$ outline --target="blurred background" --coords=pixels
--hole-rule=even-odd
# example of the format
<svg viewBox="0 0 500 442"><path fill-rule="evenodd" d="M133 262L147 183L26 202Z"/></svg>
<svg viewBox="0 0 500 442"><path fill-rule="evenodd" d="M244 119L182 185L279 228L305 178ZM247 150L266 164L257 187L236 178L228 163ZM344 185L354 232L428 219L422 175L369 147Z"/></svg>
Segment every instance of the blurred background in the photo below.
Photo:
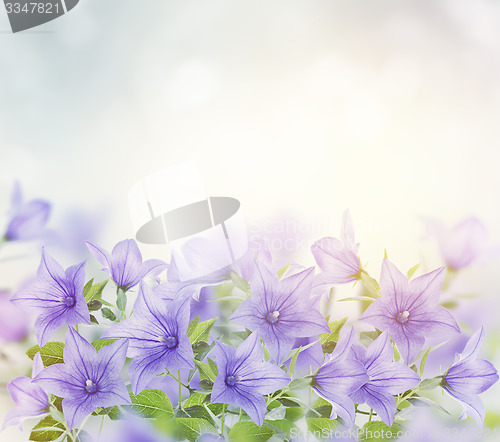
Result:
<svg viewBox="0 0 500 442"><path fill-rule="evenodd" d="M13 35L0 6L0 206L2 226L7 224L13 182L19 180L26 198L44 198L54 206L48 226L54 232L45 243L65 266L90 256L80 244L88 238L109 249L121 239L133 237L127 199L129 188L145 175L186 159L198 163L208 195L233 196L241 201L250 235L265 236L275 256L313 265L310 244L324 235L338 236L342 211L350 208L363 261L371 275L378 278L384 250L403 271L421 261L423 271L443 264L435 241L425 240L427 216L442 220L448 227L473 214L485 224L491 244L500 243L500 211L498 201L500 148L500 2L495 0L323 1L171 1L81 0L77 7L59 19L29 31ZM493 315L499 305L498 258L462 270L455 280L457 294L480 295L463 301L471 314L469 334L484 322L490 339L487 355L499 364L500 327ZM0 247L0 287L11 292L35 275L41 242L6 243ZM30 366L18 344L4 343L1 350L17 362L1 367L0 419L12 405L4 383ZM483 396L488 408L499 421L498 386ZM140 247L147 258L170 259L164 247ZM0 435L1 440L26 440L28 436L11 427ZM341 287L340 296L353 288Z"/></svg>

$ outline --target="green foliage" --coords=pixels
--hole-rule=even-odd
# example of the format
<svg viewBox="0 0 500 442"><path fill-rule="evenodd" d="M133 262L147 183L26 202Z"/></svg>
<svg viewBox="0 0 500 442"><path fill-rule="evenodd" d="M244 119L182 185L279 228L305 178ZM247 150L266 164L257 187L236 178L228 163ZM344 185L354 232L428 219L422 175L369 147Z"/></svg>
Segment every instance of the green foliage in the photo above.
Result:
<svg viewBox="0 0 500 442"><path fill-rule="evenodd" d="M92 344L96 350L97 351L98 351L102 348L111 344L116 341L118 340L116 339L107 338L103 339L98 339L92 342Z"/></svg>
<svg viewBox="0 0 500 442"><path fill-rule="evenodd" d="M63 424L57 421L51 416L46 416L37 423L33 428L30 435L29 440L32 441L54 441L61 437L65 430Z"/></svg>
<svg viewBox="0 0 500 442"><path fill-rule="evenodd" d="M108 280L99 283L93 284L93 278L85 284L83 291L83 295L88 305L89 304L96 300L100 300L102 297L102 293L104 289L108 282Z"/></svg>
<svg viewBox="0 0 500 442"><path fill-rule="evenodd" d="M195 364L198 369L200 378L202 380L207 380L213 383L218 373L217 368L214 362L209 358L209 363L205 363L197 360L193 360Z"/></svg>
<svg viewBox="0 0 500 442"><path fill-rule="evenodd" d="M290 264L286 264L286 265L279 269L277 273L277 276L278 280L281 280L284 276L288 270L290 266Z"/></svg>
<svg viewBox="0 0 500 442"><path fill-rule="evenodd" d="M346 317L336 321L329 322L330 333L323 333L319 335L319 339L325 353L332 353L339 339L340 333L348 318Z"/></svg>
<svg viewBox="0 0 500 442"><path fill-rule="evenodd" d="M376 442L397 439L398 432L403 431L402 426L395 421L391 427L387 426L384 422L378 421L372 421L368 422L363 426L362 431L360 438L361 441L370 442Z"/></svg>
<svg viewBox="0 0 500 442"><path fill-rule="evenodd" d="M218 319L219 318L215 318L199 323L200 316L198 316L190 322L187 332L189 338L192 345L194 345L200 342L206 342L209 340L210 334L211 329Z"/></svg>
<svg viewBox="0 0 500 442"><path fill-rule="evenodd" d="M121 288L117 288L117 302L116 304L118 309L122 312L124 312L126 308L127 302L127 298L126 291Z"/></svg>
<svg viewBox="0 0 500 442"><path fill-rule="evenodd" d="M236 442L262 442L266 441L272 437L276 432L266 424L264 424L260 427L251 421L240 421L233 426L229 433L229 440Z"/></svg>
<svg viewBox="0 0 500 442"><path fill-rule="evenodd" d="M421 360L419 370L419 376L422 377L424 372L425 366L427 359L432 347L429 347L425 352Z"/></svg>
<svg viewBox="0 0 500 442"><path fill-rule="evenodd" d="M142 390L138 395L130 394L132 405L122 406L129 411L137 413L146 418L156 419L160 418L171 417L174 415L173 407L166 393L160 390L150 389Z"/></svg>
<svg viewBox="0 0 500 442"><path fill-rule="evenodd" d="M309 431L318 439L324 439L330 437L335 431L335 429L339 426L339 422L336 420L331 420L328 418L313 417L315 418L306 418L307 426Z"/></svg>
<svg viewBox="0 0 500 442"><path fill-rule="evenodd" d="M177 418L175 422L176 422L176 438L179 440L188 440L191 442L193 442L197 439L204 434L209 434L218 435L217 429L209 422L207 420L200 418Z"/></svg>
<svg viewBox="0 0 500 442"><path fill-rule="evenodd" d="M59 363L64 363L63 356L64 346L63 342L54 341L50 341L40 348L39 345L35 345L26 351L26 355L33 360L36 354L40 352L40 353L44 367Z"/></svg>
<svg viewBox="0 0 500 442"><path fill-rule="evenodd" d="M101 309L101 313L103 317L111 321L116 321L116 315L108 308L105 307Z"/></svg>
<svg viewBox="0 0 500 442"><path fill-rule="evenodd" d="M416 265L409 269L407 273L407 277L409 281L413 276L418 268L419 268L420 264L416 264Z"/></svg>

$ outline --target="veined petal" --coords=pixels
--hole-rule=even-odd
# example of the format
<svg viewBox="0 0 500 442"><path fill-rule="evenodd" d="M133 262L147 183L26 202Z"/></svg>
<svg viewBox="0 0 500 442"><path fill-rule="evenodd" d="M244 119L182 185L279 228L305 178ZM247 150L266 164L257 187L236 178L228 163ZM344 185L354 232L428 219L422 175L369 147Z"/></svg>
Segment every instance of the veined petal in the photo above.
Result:
<svg viewBox="0 0 500 442"><path fill-rule="evenodd" d="M237 385L247 389L252 389L256 392L262 394L269 394L274 392L281 388L285 387L291 380L289 376L281 369L276 365L264 362L259 363L254 363L246 365L236 372L242 378Z"/></svg>
<svg viewBox="0 0 500 442"><path fill-rule="evenodd" d="M214 352L216 359L219 373L226 373L228 363L232 362L236 357L236 349L233 347L219 341L220 340L215 340L216 345L214 349Z"/></svg>
<svg viewBox="0 0 500 442"><path fill-rule="evenodd" d="M140 276L142 267L142 256L136 242L130 238L119 242L114 247L111 254L112 263L111 272L113 279L119 287L124 287L132 283L138 283L137 278Z"/></svg>
<svg viewBox="0 0 500 442"><path fill-rule="evenodd" d="M393 340L396 344L402 357L408 365L414 360L425 343L425 339L420 335L408 330L404 325L398 324L390 328L390 334Z"/></svg>
<svg viewBox="0 0 500 442"><path fill-rule="evenodd" d="M60 285L60 281L65 280L65 274L64 270L61 265L50 256L43 247L42 252L42 257L40 265L38 269L37 275L39 279L45 282L51 283L55 282L56 284Z"/></svg>
<svg viewBox="0 0 500 442"><path fill-rule="evenodd" d="M303 301L305 299L309 299L309 295L312 287L314 272L314 267L311 267L300 272L282 279L277 286L273 295L273 300L275 304L275 309L281 311L294 304L298 301Z"/></svg>
<svg viewBox="0 0 500 442"><path fill-rule="evenodd" d="M128 340L124 339L121 339L100 349L97 354L99 361L98 370L99 378L95 380L99 386L105 379L113 378L118 378L121 370L125 363L128 345Z"/></svg>
<svg viewBox="0 0 500 442"><path fill-rule="evenodd" d="M63 413L69 428L71 430L80 424L83 420L83 419L94 411L95 411L96 407L92 402L92 395L86 394L81 396L68 398L64 398L62 402Z"/></svg>
<svg viewBox="0 0 500 442"><path fill-rule="evenodd" d="M238 347L236 351L235 357L240 360L248 362L259 362L263 361L264 357L264 352L260 341L258 332L254 332L243 341Z"/></svg>
<svg viewBox="0 0 500 442"><path fill-rule="evenodd" d="M90 377L90 373L86 364L87 360L95 360L96 352L95 348L88 342L72 327L68 327L68 332L66 336L64 352L64 358L65 364L71 363L78 367L81 371L81 373L86 375L88 380Z"/></svg>
<svg viewBox="0 0 500 442"><path fill-rule="evenodd" d="M141 277L151 276L155 277L161 273L169 267L164 261L157 259L151 259L143 262L141 272Z"/></svg>
<svg viewBox="0 0 500 442"><path fill-rule="evenodd" d="M274 327L271 326L261 329L261 335L271 356L271 361L275 362L279 365L289 353L293 346L294 340L294 336L285 335L276 333Z"/></svg>
<svg viewBox="0 0 500 442"><path fill-rule="evenodd" d="M263 302L265 306L266 311L269 311L270 307L266 295L272 294L273 290L278 284L277 277L271 273L269 269L265 265L258 261L255 261L255 271L252 276L252 279L249 281L251 293L252 298L256 299L257 302Z"/></svg>
<svg viewBox="0 0 500 442"><path fill-rule="evenodd" d="M435 335L440 336L445 340L455 333L459 333L460 329L450 312L443 307L436 304L432 305L423 306L416 310L411 310L408 323L406 325L411 330L418 330L419 333L425 336Z"/></svg>
<svg viewBox="0 0 500 442"><path fill-rule="evenodd" d="M441 292L441 288L443 283L445 274L443 266L429 273L425 274L410 281L408 287L409 291L407 304L405 309L408 310L417 308L426 303L437 303Z"/></svg>
<svg viewBox="0 0 500 442"><path fill-rule="evenodd" d="M368 385L373 388L377 388L381 391L392 395L399 394L414 387L419 384L420 378L416 372L402 363L390 362L386 362L372 367L368 371L370 378Z"/></svg>
<svg viewBox="0 0 500 442"><path fill-rule="evenodd" d="M448 388L443 389L451 396L459 401L462 405L462 413L459 420L467 419L465 418L470 417L476 421L478 425L482 427L484 420L485 414L485 410L484 405L478 395L470 394L466 394L455 391Z"/></svg>
<svg viewBox="0 0 500 442"><path fill-rule="evenodd" d="M321 390L329 393L348 394L352 394L368 381L369 377L365 368L359 361L352 359L341 361L335 359L320 367L314 379L319 386Z"/></svg>
<svg viewBox="0 0 500 442"><path fill-rule="evenodd" d="M137 394L147 387L147 386L156 375L165 371L166 359L166 350L161 351L158 349L146 349L143 353L134 358L130 364L129 369L129 375L131 382L133 393Z"/></svg>
<svg viewBox="0 0 500 442"><path fill-rule="evenodd" d="M382 269L380 280L380 289L383 297L395 306L396 311L400 312L404 304L405 296L408 286L408 282L407 277L400 272L393 263L386 259L383 260Z"/></svg>
<svg viewBox="0 0 500 442"><path fill-rule="evenodd" d="M63 397L82 394L85 392L85 384L86 380L81 376L79 372L73 371L68 371L66 364L54 364L46 368L35 377L32 382L53 394L60 397Z"/></svg>
<svg viewBox="0 0 500 442"><path fill-rule="evenodd" d="M349 246L344 244L336 238L330 237L325 237L312 244L311 251L318 265L325 275L323 283L330 281L331 284L340 283L345 283L356 280L353 276L359 273L359 258L357 255L357 250L353 249ZM318 285L317 280L315 285Z"/></svg>
<svg viewBox="0 0 500 442"><path fill-rule="evenodd" d="M233 398L234 402L231 404L237 407L241 407L258 426L262 426L264 421L264 417L266 412L266 402L263 396L255 393L249 389L237 387L236 389L237 393Z"/></svg>
<svg viewBox="0 0 500 442"><path fill-rule="evenodd" d="M22 430L22 425L24 421L30 418L38 417L47 414L47 412L42 410L35 411L21 408L20 407L16 407L8 411L5 416L2 427L0 431L2 431L9 426L17 425L19 428L19 430Z"/></svg>
<svg viewBox="0 0 500 442"><path fill-rule="evenodd" d="M42 314L36 319L34 327L35 331L39 345L42 346L46 344L50 339L54 333L66 323L64 314L66 307L61 303L56 307L54 307L49 310L47 314Z"/></svg>
<svg viewBox="0 0 500 442"><path fill-rule="evenodd" d="M390 341L388 332L384 331L381 335L370 344L366 352L364 363L367 370L373 369L379 365L385 363L392 361L394 356L394 351L392 345Z"/></svg>
<svg viewBox="0 0 500 442"><path fill-rule="evenodd" d="M124 382L121 378L116 377L116 378L108 381L99 383L99 389L96 395L95 401L98 406L103 407L109 407L117 405L131 405L131 400L129 394Z"/></svg>
<svg viewBox="0 0 500 442"><path fill-rule="evenodd" d="M48 396L39 385L32 383L30 378L22 376L24 377L18 377L12 380L7 384L7 388L16 405L26 410L32 410L37 411L42 410L48 406Z"/></svg>
<svg viewBox="0 0 500 442"><path fill-rule="evenodd" d="M396 313L392 314L392 310L391 306L388 301L380 298L371 303L371 304L360 317L359 319L367 322L372 325L381 330L386 330L396 323L395 317Z"/></svg>
<svg viewBox="0 0 500 442"><path fill-rule="evenodd" d="M236 322L244 326L250 330L256 330L261 327L266 325L265 314L261 312L258 303L253 299L247 299L239 306L231 316L228 320Z"/></svg>
<svg viewBox="0 0 500 442"><path fill-rule="evenodd" d="M354 422L355 412L354 402L347 395L341 394L331 391L322 390L315 387L314 389L319 396L325 399L332 404L332 413L330 419L334 419L338 416L342 418L347 428L351 428Z"/></svg>
<svg viewBox="0 0 500 442"><path fill-rule="evenodd" d="M473 360L466 360L453 365L448 371L445 379L449 386L455 391L467 394L479 394L489 389L492 385L498 381L499 377L495 368L489 361L478 359Z"/></svg>
<svg viewBox="0 0 500 442"><path fill-rule="evenodd" d="M354 342L355 333L353 327L348 328L350 329L345 329L341 331L339 339L335 348L331 355L330 360L337 360L341 361L346 359L349 355L350 349Z"/></svg>
<svg viewBox="0 0 500 442"><path fill-rule="evenodd" d="M384 392L377 388L374 388L369 384L363 387L367 392L366 402L373 410L377 412L378 416L383 420L386 425L391 426L393 422L396 411L397 411L396 402L394 398L391 394Z"/></svg>
<svg viewBox="0 0 500 442"><path fill-rule="evenodd" d="M105 250L96 245L92 244L91 242L85 241L85 243L91 253L97 260L99 262L105 267L103 268L109 272L110 272L111 266L111 258L108 252Z"/></svg>
<svg viewBox="0 0 500 442"><path fill-rule="evenodd" d="M313 308L306 309L308 310L293 311L281 310L278 324L280 329L286 327L286 332L295 337L308 337L322 333L329 333L330 329L326 320L321 313Z"/></svg>
<svg viewBox="0 0 500 442"><path fill-rule="evenodd" d="M479 352L481 346L484 339L484 327L482 327L475 332L471 338L470 338L461 354L459 356L460 360L463 362L476 358Z"/></svg>

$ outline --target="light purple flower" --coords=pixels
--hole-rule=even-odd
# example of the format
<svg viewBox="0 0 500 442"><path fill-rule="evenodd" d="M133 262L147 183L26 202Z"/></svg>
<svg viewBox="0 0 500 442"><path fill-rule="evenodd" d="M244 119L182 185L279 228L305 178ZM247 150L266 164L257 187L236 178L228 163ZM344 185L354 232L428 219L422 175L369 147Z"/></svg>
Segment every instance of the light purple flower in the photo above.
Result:
<svg viewBox="0 0 500 442"><path fill-rule="evenodd" d="M167 264L160 260L156 259L147 260L143 262L141 253L134 239L128 239L117 243L110 254L105 250L89 242L86 242L88 248L93 255L104 267L102 270L107 272L118 286L124 290L128 290L139 284L140 281L147 276L155 277L167 268Z"/></svg>
<svg viewBox="0 0 500 442"><path fill-rule="evenodd" d="M258 426L262 426L266 410L266 401L262 395L272 393L286 386L290 381L290 377L275 365L267 362L263 362L264 356L258 333L252 333L237 349L216 340L217 347L215 348L218 373L214 383L211 398L212 403L223 403L242 408Z"/></svg>
<svg viewBox="0 0 500 442"><path fill-rule="evenodd" d="M396 402L393 395L399 394L414 387L420 382L420 378L417 373L402 363L393 362L394 355L394 351L387 332L383 332L367 349L360 344L352 345L352 351L356 359L363 364L370 379L362 385L359 389L350 396L353 401L358 404L367 403L381 418L388 426L392 425L395 414L397 410Z"/></svg>
<svg viewBox="0 0 500 442"><path fill-rule="evenodd" d="M440 268L410 281L388 260L384 258L380 281L381 298L376 299L360 317L381 330L388 330L405 361L410 365L424 345L426 337L439 337L444 341L452 334L460 331L458 326L452 315L444 308L437 304L444 276L444 268Z"/></svg>
<svg viewBox="0 0 500 442"><path fill-rule="evenodd" d="M480 347L484 338L484 330L482 327L472 336L466 345L462 353L456 355L455 362L449 369L444 377L445 385L444 390L451 396L461 402L462 406L462 414L460 419L465 419L468 415L472 418L481 426L485 416L484 406L478 395L489 389L494 384L498 381L499 377L495 368L490 362L482 359L477 359Z"/></svg>
<svg viewBox="0 0 500 442"><path fill-rule="evenodd" d="M192 347L187 334L189 322L189 316L190 296L179 296L172 300L161 297L143 282L140 286L138 298L134 306L134 313L132 317L115 325L102 336L108 338L129 338L129 345L128 356L133 358L129 368L129 374L133 390L136 395L145 388L155 376L165 371L165 369L172 370L187 368L194 368Z"/></svg>
<svg viewBox="0 0 500 442"><path fill-rule="evenodd" d="M97 439L100 442L173 442L172 438L161 433L156 429L152 423L147 420L131 415L127 415L127 419L119 420L116 425L103 432Z"/></svg>
<svg viewBox="0 0 500 442"><path fill-rule="evenodd" d="M325 319L312 303L310 293L313 280L313 267L278 281L277 277L265 266L257 262L256 271L250 282L251 298L244 301L233 314L230 319L243 325L253 331L259 331L270 352L273 361L281 363L293 346L296 337L307 337L330 331Z"/></svg>
<svg viewBox="0 0 500 442"><path fill-rule="evenodd" d="M492 254L498 251L498 246L492 248L488 244L488 234L485 226L477 217L468 217L451 228L447 228L441 221L431 219L426 221L427 227L436 238L441 255L444 261L449 268L457 270L467 266L481 258L486 258L488 254Z"/></svg>
<svg viewBox="0 0 500 442"><path fill-rule="evenodd" d="M4 238L9 241L20 240L29 240L39 238L44 233L46 224L50 215L51 209L50 203L44 200L36 199L25 202L23 200L20 184L15 182L11 200L11 207L9 213L9 221Z"/></svg>
<svg viewBox="0 0 500 442"><path fill-rule="evenodd" d="M122 339L100 349L99 352L74 329L70 327L66 338L64 352L64 364L53 364L42 371L33 379L34 385L39 385L56 396L63 398L62 405L64 415L69 428L73 428L81 423L83 419L99 407L110 407L116 405L132 404L124 382L120 377L120 372L125 362L127 349L127 341Z"/></svg>
<svg viewBox="0 0 500 442"><path fill-rule="evenodd" d="M323 238L314 243L311 249L313 255L322 272L316 276L315 286L326 285L341 284L356 281L361 270L358 254L359 244L355 243L353 226L349 211L347 209L343 215L343 219L341 229L341 239L330 237Z"/></svg>
<svg viewBox="0 0 500 442"><path fill-rule="evenodd" d="M11 342L21 341L27 337L29 333L29 316L24 310L16 306L10 302L10 298L8 294L0 290L0 340Z"/></svg>
<svg viewBox="0 0 500 442"><path fill-rule="evenodd" d="M332 404L332 414L330 418L334 419L338 416L343 419L346 426L350 428L353 424L355 415L355 409L353 400L349 396L353 393L369 380L366 370L363 364L353 358L350 352L354 337L354 331L351 327L349 331L343 331L337 345L325 364L320 367L314 378L313 387L317 394L327 400Z"/></svg>
<svg viewBox="0 0 500 442"><path fill-rule="evenodd" d="M2 430L8 426L17 425L21 428L24 421L29 418L42 416L48 412L49 402L47 393L38 385L31 382L31 378L25 376L15 378L7 384L7 388L16 405L16 407L8 412L5 417ZM38 352L35 356L33 363L32 376L35 377L43 368L41 357Z"/></svg>
<svg viewBox="0 0 500 442"><path fill-rule="evenodd" d="M322 346L317 336L311 337L303 337L295 339L292 350L302 347L308 346L313 343L310 347L300 352L297 358L295 366L295 372L299 372L309 374L312 370L313 372L323 363L324 355Z"/></svg>
<svg viewBox="0 0 500 442"><path fill-rule="evenodd" d="M35 330L39 344L44 345L56 331L65 324L72 325L83 323L90 324L90 316L83 293L85 278L84 262L70 267L66 270L42 249L42 259L38 270L36 283L25 288L13 295L11 302L27 310L39 314L35 324Z"/></svg>

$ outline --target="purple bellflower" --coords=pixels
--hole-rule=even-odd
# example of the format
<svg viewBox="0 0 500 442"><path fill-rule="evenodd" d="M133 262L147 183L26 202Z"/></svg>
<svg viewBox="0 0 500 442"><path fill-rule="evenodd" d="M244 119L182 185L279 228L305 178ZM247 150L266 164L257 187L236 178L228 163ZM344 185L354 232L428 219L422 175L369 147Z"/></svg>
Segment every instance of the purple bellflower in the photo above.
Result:
<svg viewBox="0 0 500 442"><path fill-rule="evenodd" d="M51 209L51 205L47 201L36 199L25 202L23 200L20 184L15 182L11 200L11 207L9 213L9 222L4 237L7 241L22 240L30 240L38 238L44 233L46 224L50 215Z"/></svg>
<svg viewBox="0 0 500 442"><path fill-rule="evenodd" d="M393 396L414 387L420 382L420 378L417 373L402 363L393 362L394 351L387 332L383 332L367 349L360 344L352 345L352 351L356 359L363 364L370 379L349 397L357 404L367 403L381 418L388 426L392 425L395 414L397 410L396 402Z"/></svg>
<svg viewBox="0 0 500 442"><path fill-rule="evenodd" d="M472 418L481 426L485 416L485 411L484 406L478 395L489 389L494 384L500 379L496 369L489 361L477 358L481 344L484 338L484 330L482 327L472 336L466 345L462 353L456 356L454 364L450 367L444 377L444 390L451 396L461 402L462 406L462 414L460 419L465 419L468 415Z"/></svg>
<svg viewBox="0 0 500 442"><path fill-rule="evenodd" d="M266 410L266 401L262 395L272 393L286 386L290 381L290 377L282 370L275 365L267 362L263 362L264 354L259 338L259 334L254 332L236 349L226 344L216 341L216 359L218 374L215 380L211 396L212 403L223 403L242 408L258 426L262 426Z"/></svg>
<svg viewBox="0 0 500 442"><path fill-rule="evenodd" d="M174 370L188 368L194 368L192 347L187 334L189 322L190 296L179 296L172 300L159 296L144 282L140 285L138 298L134 306L134 313L132 317L115 325L104 334L104 338L129 338L128 356L133 358L129 368L129 373L132 387L135 395L146 388L153 378L167 369Z"/></svg>
<svg viewBox="0 0 500 442"><path fill-rule="evenodd" d="M426 337L441 337L443 341L460 330L453 316L444 308L437 304L444 276L444 268L440 268L409 281L390 261L384 258L380 281L381 298L375 300L360 317L381 330L388 330L407 364L412 362L424 345Z"/></svg>
<svg viewBox="0 0 500 442"><path fill-rule="evenodd" d="M356 281L361 270L358 254L359 244L355 243L353 226L349 211L346 210L343 215L343 219L341 229L341 239L330 237L323 238L314 243L311 249L313 255L322 272L316 276L315 286L341 284Z"/></svg>
<svg viewBox="0 0 500 442"><path fill-rule="evenodd" d="M38 385L31 382L31 378L25 376L14 379L8 383L7 388L16 405L16 407L8 412L5 417L2 430L11 425L17 425L21 428L23 421L29 418L42 416L48 412L49 400L47 393ZM33 378L43 369L43 365L40 354L36 353L33 363L32 376Z"/></svg>
<svg viewBox="0 0 500 442"><path fill-rule="evenodd" d="M88 248L94 257L104 266L102 270L109 274L118 287L124 290L128 290L140 283L142 279L148 276L156 277L167 268L167 264L160 260L156 259L147 260L143 262L141 253L134 239L127 239L116 244L110 254L105 250L89 242L86 242Z"/></svg>
<svg viewBox="0 0 500 442"><path fill-rule="evenodd" d="M313 280L313 267L278 281L277 277L264 265L257 262L256 271L250 282L251 298L244 301L229 319L241 324L252 331L259 331L271 355L273 361L281 363L293 346L296 337L308 337L325 332L330 332L327 322L318 310L313 306L310 294Z"/></svg>
<svg viewBox="0 0 500 442"><path fill-rule="evenodd" d="M349 331L343 331L337 345L327 361L320 367L314 377L313 387L317 394L327 400L332 404L332 414L330 418L334 419L338 416L343 419L345 425L349 428L353 426L355 415L355 408L353 400L349 396L370 380L363 364L352 357L351 350L354 338L354 329L351 327Z"/></svg>
<svg viewBox="0 0 500 442"><path fill-rule="evenodd" d="M125 362L128 342L122 339L100 349L99 352L74 329L70 327L66 338L64 352L64 364L54 364L44 369L33 379L33 383L42 387L51 393L63 399L62 403L63 413L69 428L72 429L81 423L83 419L99 407L110 407L116 405L132 404L124 382L120 377L120 372Z"/></svg>
<svg viewBox="0 0 500 442"><path fill-rule="evenodd" d="M90 315L83 294L83 290L85 281L84 262L70 267L66 270L43 250L42 259L37 274L37 281L33 284L13 295L11 302L29 311L38 312L38 317L35 323L35 330L39 344L43 346L57 330L65 324L72 325L83 323L90 324Z"/></svg>
<svg viewBox="0 0 500 442"><path fill-rule="evenodd" d="M0 339L9 342L20 342L28 336L30 327L30 318L26 311L22 309L10 302L10 298L8 294L0 290Z"/></svg>

